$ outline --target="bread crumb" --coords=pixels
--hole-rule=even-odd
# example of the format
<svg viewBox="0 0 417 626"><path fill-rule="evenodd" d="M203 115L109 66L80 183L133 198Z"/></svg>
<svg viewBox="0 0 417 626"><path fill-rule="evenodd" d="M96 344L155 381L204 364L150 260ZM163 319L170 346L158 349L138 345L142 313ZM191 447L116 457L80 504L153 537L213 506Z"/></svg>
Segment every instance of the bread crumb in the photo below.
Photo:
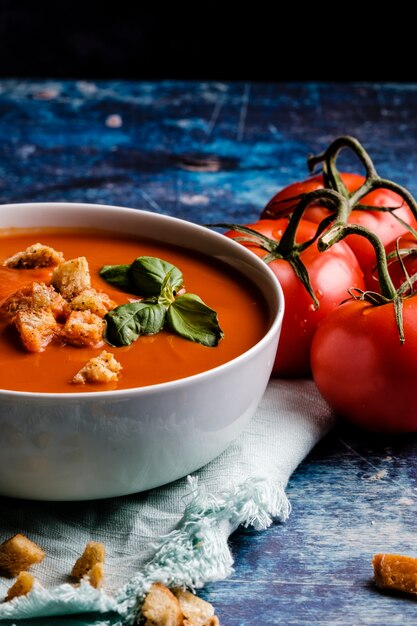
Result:
<svg viewBox="0 0 417 626"><path fill-rule="evenodd" d="M380 553L374 555L372 562L374 571L374 577L376 585L381 588L415 594L417 593L417 558L395 554L388 554Z"/></svg>
<svg viewBox="0 0 417 626"><path fill-rule="evenodd" d="M45 556L45 552L35 543L22 534L17 534L3 542L0 546L0 570L10 577L15 577L22 571L26 571L30 566L41 562Z"/></svg>
<svg viewBox="0 0 417 626"><path fill-rule="evenodd" d="M161 583L154 583L145 598L142 608L142 615L145 619L145 626L183 626L184 624L182 613L178 599L175 596L168 588Z"/></svg>
<svg viewBox="0 0 417 626"><path fill-rule="evenodd" d="M102 579L103 570L101 567L101 578L100 575L100 568L94 569L97 564L104 566L105 556L105 548L103 544L98 542L90 541L86 546L83 553L76 561L71 571L71 576L80 581L84 577L89 577L91 571L93 580Z"/></svg>
<svg viewBox="0 0 417 626"><path fill-rule="evenodd" d="M57 251L50 247L37 242L24 250L10 257L3 262L3 266L15 269L33 269L45 267L53 267L58 265L65 260L62 252Z"/></svg>
<svg viewBox="0 0 417 626"><path fill-rule="evenodd" d="M103 350L98 356L91 359L81 368L73 378L71 382L77 384L83 384L88 382L93 383L105 383L117 381L122 367L112 354Z"/></svg>
<svg viewBox="0 0 417 626"><path fill-rule="evenodd" d="M112 114L107 117L105 123L107 127L112 128L119 128L123 125L123 121L121 116L118 114Z"/></svg>
<svg viewBox="0 0 417 626"><path fill-rule="evenodd" d="M35 577L30 573L25 571L21 571L13 585L8 589L7 594L4 601L7 602L11 600L16 597L26 595L32 590L35 581Z"/></svg>
<svg viewBox="0 0 417 626"><path fill-rule="evenodd" d="M378 481L386 477L387 475L387 470L383 469L366 478L368 479L366 480L373 481Z"/></svg>

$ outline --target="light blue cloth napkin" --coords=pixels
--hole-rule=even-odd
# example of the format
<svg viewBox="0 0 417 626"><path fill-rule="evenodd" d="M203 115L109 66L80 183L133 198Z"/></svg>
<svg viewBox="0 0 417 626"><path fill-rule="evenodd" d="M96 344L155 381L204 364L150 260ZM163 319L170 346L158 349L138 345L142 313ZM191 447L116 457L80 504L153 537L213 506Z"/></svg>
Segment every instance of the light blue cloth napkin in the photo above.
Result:
<svg viewBox="0 0 417 626"><path fill-rule="evenodd" d="M334 417L311 381L285 381L272 379L254 417L244 432L223 454L190 477L179 480L169 485L140 494L100 501L75 503L48 503L0 498L0 542L18 532L23 533L42 547L46 553L44 561L31 570L39 582L30 594L0 605L0 619L11 625L17 619L85 613L92 614L65 624L123 625L133 623L144 595L152 582L157 581L170 585L200 588L206 583L226 578L232 572L233 560L227 544L228 536L240 525L266 529L275 518L285 521L290 512L290 505L285 494L285 488L290 475L317 442L333 425ZM79 586L72 585L68 574L89 540L104 542L107 552L105 585L99 591L84 582ZM4 596L12 581L2 578L0 582L0 596ZM49 617L48 626L60 622ZM73 480L83 480L81 475Z"/></svg>

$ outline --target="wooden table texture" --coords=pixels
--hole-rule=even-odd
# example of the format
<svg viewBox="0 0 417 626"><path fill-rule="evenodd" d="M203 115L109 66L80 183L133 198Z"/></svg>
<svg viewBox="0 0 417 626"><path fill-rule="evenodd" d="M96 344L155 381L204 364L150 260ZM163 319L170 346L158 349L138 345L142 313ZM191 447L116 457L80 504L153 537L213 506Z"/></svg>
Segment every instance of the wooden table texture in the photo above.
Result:
<svg viewBox="0 0 417 626"><path fill-rule="evenodd" d="M199 223L227 222L246 223L256 220L268 199L282 186L307 176L306 155L323 150L337 135L348 134L357 137L369 151L381 175L396 180L417 195L417 83L267 83L181 82L2 80L0 86L0 202L80 201L128 206L171 215ZM237 530L230 541L235 560L235 572L228 580L208 585L200 594L214 604L222 626L387 625L417 624L416 598L379 592L372 583L372 555L376 552L395 552L417 556L417 435L375 437L340 423L315 449L292 476L288 488L293 513L285 524L275 523L267 531ZM73 617L60 620L66 626L80 623ZM355 169L355 162L345 159L346 167ZM50 624L46 618L32 624Z"/></svg>

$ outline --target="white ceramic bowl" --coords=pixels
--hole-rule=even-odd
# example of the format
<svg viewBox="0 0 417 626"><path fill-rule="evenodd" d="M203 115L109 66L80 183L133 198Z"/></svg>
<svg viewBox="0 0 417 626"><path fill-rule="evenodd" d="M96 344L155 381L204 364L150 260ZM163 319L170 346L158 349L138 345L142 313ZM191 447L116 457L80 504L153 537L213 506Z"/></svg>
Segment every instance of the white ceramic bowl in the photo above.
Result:
<svg viewBox="0 0 417 626"><path fill-rule="evenodd" d="M218 367L197 375L171 382L134 389L85 393L35 393L0 390L0 495L41 500L83 500L125 495L165 484L196 470L220 454L240 433L254 413L267 385L274 360L282 321L284 304L281 288L269 268L258 258L239 244L218 233L179 219L138 210L108 206L70 203L0 205L0 228L48 226L99 227L106 230L139 235L197 250L217 258L238 269L261 289L270 307L270 328L260 342L240 356Z"/></svg>

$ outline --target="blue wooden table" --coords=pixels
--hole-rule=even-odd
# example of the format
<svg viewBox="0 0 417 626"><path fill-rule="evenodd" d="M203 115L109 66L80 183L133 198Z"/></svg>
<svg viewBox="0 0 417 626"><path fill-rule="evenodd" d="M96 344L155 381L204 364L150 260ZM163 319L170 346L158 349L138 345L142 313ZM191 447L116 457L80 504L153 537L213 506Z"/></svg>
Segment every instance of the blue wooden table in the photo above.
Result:
<svg viewBox="0 0 417 626"><path fill-rule="evenodd" d="M306 175L306 154L321 151L336 135L355 135L371 153L382 176L393 178L417 194L417 84L271 84L159 82L155 83L73 81L37 82L0 81L0 198L1 203L28 201L81 201L129 206L172 215L200 223L224 221L244 223L256 219L267 200L279 188ZM259 533L249 530L236 532L231 541L235 559L235 574L228 580L208 586L201 595L214 604L223 626L264 625L390 625L417 624L417 606L414 598L383 594L373 586L371 561L374 551L398 552L417 556L417 436L375 437L341 424L306 459L291 478L288 490L293 509L290 520Z"/></svg>

